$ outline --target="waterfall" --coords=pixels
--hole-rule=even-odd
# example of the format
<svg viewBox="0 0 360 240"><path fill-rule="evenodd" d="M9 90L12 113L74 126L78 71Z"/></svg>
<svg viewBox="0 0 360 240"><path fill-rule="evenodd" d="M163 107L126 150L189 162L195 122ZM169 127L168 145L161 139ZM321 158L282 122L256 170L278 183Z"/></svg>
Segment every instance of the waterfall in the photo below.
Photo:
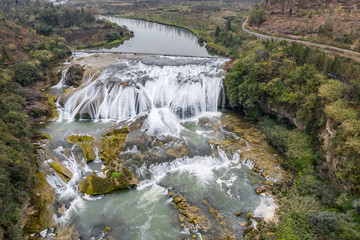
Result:
<svg viewBox="0 0 360 240"><path fill-rule="evenodd" d="M224 59L198 58L161 57L156 59L124 60L120 63L112 65L103 71L97 79L87 81L84 87L73 93L64 103L63 110L62 119L72 120L76 118L97 119L110 119L122 121L144 113L148 114L154 119L162 119L165 126L169 124L167 120L178 120L193 118L207 112L215 112L224 105L222 77L221 75Z"/></svg>
<svg viewBox="0 0 360 240"><path fill-rule="evenodd" d="M66 86L65 81L66 76L68 69L67 67L66 69L64 69L61 73L61 78L59 82L55 85L50 88L53 88L58 89L62 88Z"/></svg>

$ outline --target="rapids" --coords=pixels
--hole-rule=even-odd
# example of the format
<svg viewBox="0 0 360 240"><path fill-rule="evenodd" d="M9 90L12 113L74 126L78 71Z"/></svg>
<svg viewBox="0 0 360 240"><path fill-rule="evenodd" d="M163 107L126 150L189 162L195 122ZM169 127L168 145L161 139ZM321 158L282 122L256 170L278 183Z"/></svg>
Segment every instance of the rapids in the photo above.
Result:
<svg viewBox="0 0 360 240"><path fill-rule="evenodd" d="M166 56L139 56L99 54L82 54L73 56L73 62L64 66L61 81L47 91L58 96L56 104L59 114L58 120L41 125L39 130L50 136L50 140L43 141L39 154L43 160L42 170L45 174L47 182L54 190L56 197L54 216L58 236L63 234L62 238L103 239L190 239L217 239L231 235L235 239L241 239L244 228L241 224L249 221L244 214L239 217L234 214L239 211L250 212L257 218L270 218L274 215L275 205L271 197L267 195L258 195L253 190L266 179L252 170L254 163L247 152L262 148L261 157L270 159L274 158L260 140L252 142L243 138L242 128L234 133L225 118L231 115L227 112L222 110L225 105L225 95L222 81L224 73L221 66L228 60L222 58ZM124 151L120 153L116 160L122 162L140 181L136 188L117 191L106 195L90 196L79 192L79 182L92 173L105 178L105 163L100 157L102 136L113 129L129 126L130 132L126 137ZM85 154L79 145L67 142L67 137L75 134L91 136L94 140L96 157L92 162L86 163ZM82 85L76 89L65 85L66 71L72 63L83 64L85 71ZM196 221L188 219L184 211L168 194L185 197L191 211L196 208ZM42 232L46 239L54 239L53 230ZM75 227L74 235L62 230ZM55 166L62 166L62 172L57 171ZM102 67L97 66L97 62L103 62ZM262 135L251 133L260 139Z"/></svg>

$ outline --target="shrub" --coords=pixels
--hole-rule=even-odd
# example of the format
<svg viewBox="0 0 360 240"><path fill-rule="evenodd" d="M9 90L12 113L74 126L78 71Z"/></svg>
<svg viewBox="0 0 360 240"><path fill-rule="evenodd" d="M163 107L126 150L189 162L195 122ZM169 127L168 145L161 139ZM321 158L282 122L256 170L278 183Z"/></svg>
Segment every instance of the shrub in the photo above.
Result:
<svg viewBox="0 0 360 240"><path fill-rule="evenodd" d="M336 206L337 192L334 187L334 186L326 182L324 182L318 179L314 176L316 173L312 171L311 171L304 175L299 176L298 189L301 195L311 195L315 197L320 202L328 207L332 208Z"/></svg>
<svg viewBox="0 0 360 240"><path fill-rule="evenodd" d="M54 60L54 55L51 51L47 50L35 50L30 53L34 58L40 61L43 66L46 66L50 61Z"/></svg>
<svg viewBox="0 0 360 240"><path fill-rule="evenodd" d="M326 106L324 110L327 116L328 117L334 120L339 123L340 123L344 122L348 120L357 119L358 115L357 111L350 107L349 108L348 102L342 99L340 99Z"/></svg>
<svg viewBox="0 0 360 240"><path fill-rule="evenodd" d="M41 25L37 27L36 28L36 32L41 35L50 36L53 32L53 27L48 25Z"/></svg>
<svg viewBox="0 0 360 240"><path fill-rule="evenodd" d="M122 174L119 172L113 172L111 176L113 178L117 178L121 176Z"/></svg>
<svg viewBox="0 0 360 240"><path fill-rule="evenodd" d="M249 23L250 25L253 24L259 25L266 21L266 19L264 15L265 14L265 10L262 8L258 6L251 11L249 18Z"/></svg>
<svg viewBox="0 0 360 240"><path fill-rule="evenodd" d="M285 127L279 123L269 119L265 119L261 124L261 128L270 144L274 147L281 153L285 156L286 161L284 162L284 166L296 169L301 171L312 168L312 164L315 159L315 155L312 148L311 141L309 136L297 130L290 130Z"/></svg>
<svg viewBox="0 0 360 240"><path fill-rule="evenodd" d="M39 70L34 63L30 62L24 62L15 67L14 76L14 80L19 83L23 86L26 86L32 83L40 78L39 74Z"/></svg>
<svg viewBox="0 0 360 240"><path fill-rule="evenodd" d="M226 25L226 29L227 31L231 31L232 30L231 25L231 21L227 20Z"/></svg>
<svg viewBox="0 0 360 240"><path fill-rule="evenodd" d="M316 200L311 196L300 196L295 190L290 190L290 191L285 198L281 200L282 209L283 211L280 216L278 225L276 231L276 235L282 240L292 239L296 240L311 239L316 239L315 234L309 231L310 227L308 220L308 214L314 212L319 211L320 206Z"/></svg>
<svg viewBox="0 0 360 240"><path fill-rule="evenodd" d="M346 89L346 85L337 80L329 80L325 83L321 84L321 85L319 88L319 96L326 100L330 102L333 102L343 97L345 89Z"/></svg>
<svg viewBox="0 0 360 240"><path fill-rule="evenodd" d="M112 32L112 33L109 32L105 34L104 39L109 42L113 42L113 41L121 39L121 38L120 34L116 32Z"/></svg>
<svg viewBox="0 0 360 240"><path fill-rule="evenodd" d="M325 211L317 213L313 213L309 215L309 222L312 230L319 235L324 237L330 240L345 239L351 240L360 239L360 231L355 220L351 214L338 213L332 212Z"/></svg>
<svg viewBox="0 0 360 240"><path fill-rule="evenodd" d="M321 35L325 35L329 37L333 36L332 35L333 29L333 25L331 21L329 20L327 20L324 24L320 25L319 30L318 28L318 33Z"/></svg>
<svg viewBox="0 0 360 240"><path fill-rule="evenodd" d="M220 31L221 31L219 26L216 26L215 32L214 36L217 37L219 36Z"/></svg>

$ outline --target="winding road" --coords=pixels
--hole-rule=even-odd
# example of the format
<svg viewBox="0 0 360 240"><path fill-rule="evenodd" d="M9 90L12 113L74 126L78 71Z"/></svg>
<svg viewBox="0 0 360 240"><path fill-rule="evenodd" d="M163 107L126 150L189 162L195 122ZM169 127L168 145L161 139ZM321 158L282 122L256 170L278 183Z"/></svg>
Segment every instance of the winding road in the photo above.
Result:
<svg viewBox="0 0 360 240"><path fill-rule="evenodd" d="M254 32L251 31L246 28L248 20L248 16L244 22L243 22L242 26L242 30L246 33L250 35L256 36L259 39L271 40L282 41L286 41L290 43L294 43L293 42L301 44L306 46L318 48L320 50L325 51L329 51L345 57L351 58L355 60L360 61L360 53L350 50L335 47L326 45L308 42L299 40L281 37L276 37L262 34Z"/></svg>

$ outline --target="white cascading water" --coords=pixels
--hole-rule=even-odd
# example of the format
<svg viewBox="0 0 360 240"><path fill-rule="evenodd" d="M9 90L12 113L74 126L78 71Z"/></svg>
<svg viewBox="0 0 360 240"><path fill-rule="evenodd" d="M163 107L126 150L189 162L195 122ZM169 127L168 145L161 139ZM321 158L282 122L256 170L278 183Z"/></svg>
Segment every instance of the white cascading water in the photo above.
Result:
<svg viewBox="0 0 360 240"><path fill-rule="evenodd" d="M125 239L173 239L196 234L197 238L202 239L202 232L197 224L195 231L185 228L180 232L172 224L173 211L169 204L168 190L178 193L189 193L189 200L200 204L206 198L225 214L229 225L239 236L243 233L239 230L239 218L233 216L234 209L229 206L254 212L254 216L266 218L274 215L275 205L271 197L265 196L258 196L253 193L253 187L243 166L253 167L254 163L249 160L240 161L241 150L230 155L218 145L212 149L216 154L206 155L186 156L169 161L144 164L136 170L136 175L144 179L135 190L107 196L88 196L79 193L78 185L82 178L94 171L100 178L105 176L95 165L101 163L98 155L91 165L85 164L85 159L76 153L80 150L73 145L68 149L60 144L52 150L63 166L71 171L71 179L66 182L54 170L45 178L55 191L57 198L58 211L54 216L55 221L60 227L75 223L78 231L87 239L102 239L104 235L104 226L111 226L113 234L119 234ZM224 88L222 82L222 66L227 59L210 58L167 57L158 56L141 59L124 59L99 73L95 71L87 71L82 85L71 94L58 99L56 103L59 113L59 122L54 123L55 126L67 125L75 127L59 135L61 139L53 138L54 146L66 136L76 133L83 133L83 128L76 128L90 122L68 122L63 120L73 120L77 118L89 118L95 120L92 124L98 120L114 120L119 121L146 116L142 129L149 135L165 135L180 136L186 143L193 135L185 136L185 132L192 132L186 122L208 115L218 115L218 109L224 106L225 102ZM202 126L193 131L207 140L215 136L211 126ZM55 88L59 89L65 86L66 69L62 74L62 80ZM125 153L140 153L136 146L125 149ZM53 233L49 231L42 235L48 237ZM223 130L224 136L233 134ZM53 160L48 158L49 169ZM103 124L118 124L110 121ZM95 148L96 156L100 149Z"/></svg>
<svg viewBox="0 0 360 240"><path fill-rule="evenodd" d="M105 119L126 120L142 113L148 113L147 128L150 133L166 132L171 129L178 129L172 125L180 120L196 117L206 112L215 112L224 105L222 79L222 65L225 59L207 59L185 58L191 60L189 64L178 64L178 58L163 57L159 59L135 60L126 60L122 63L112 65L103 71L95 81L88 80L87 85L74 93L67 99L63 107L62 119L72 120L76 118Z"/></svg>

